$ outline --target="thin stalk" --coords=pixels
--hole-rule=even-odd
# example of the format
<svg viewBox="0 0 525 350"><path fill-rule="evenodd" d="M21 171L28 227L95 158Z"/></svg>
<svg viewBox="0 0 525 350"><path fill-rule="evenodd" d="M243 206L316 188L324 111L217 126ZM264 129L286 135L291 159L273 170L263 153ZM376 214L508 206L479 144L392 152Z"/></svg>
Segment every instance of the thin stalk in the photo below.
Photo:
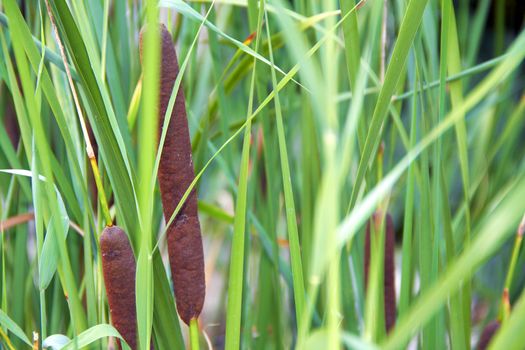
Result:
<svg viewBox="0 0 525 350"><path fill-rule="evenodd" d="M512 281L514 274L516 263L519 253L520 245L522 241L525 230L525 213L520 223L518 228L515 242L512 255L511 262L505 282L505 288L510 289Z"/></svg>
<svg viewBox="0 0 525 350"><path fill-rule="evenodd" d="M109 7L110 1L104 1L103 27L101 58L101 69L100 73L101 75L101 79L104 83L106 81L105 78L107 49L107 45L108 37L107 39L108 31L108 25Z"/></svg>
<svg viewBox="0 0 525 350"><path fill-rule="evenodd" d="M456 293L450 297L449 318L450 325L449 329L450 335L450 341L452 349L458 349L469 348L469 342L466 338L464 332L464 315L460 312L454 312L454 310L462 310L462 297L461 293ZM453 230L451 222L451 212L448 200L440 201L442 207L443 231L445 242L445 263L447 267L451 265L455 256ZM441 184L440 188L442 192L442 198L447 198L447 194L448 192L445 180L444 165L441 163L440 172L440 178Z"/></svg>
<svg viewBox="0 0 525 350"><path fill-rule="evenodd" d="M501 304L500 305L500 311L499 309L500 318L504 321L508 319L510 311L506 305L508 302L508 294L510 290L512 283L519 254L524 233L525 233L525 213L518 227L510 262L509 267L505 281Z"/></svg>
<svg viewBox="0 0 525 350"><path fill-rule="evenodd" d="M199 332L198 321L196 318L192 318L190 322L190 328L189 326L190 334L190 346L191 350L199 350Z"/></svg>
<svg viewBox="0 0 525 350"><path fill-rule="evenodd" d="M447 102L446 79L448 60L449 40L449 31L451 12L451 5L446 1L442 1L441 6L441 25L439 71L440 86L438 92L438 109L437 118L435 118L435 125L439 125L442 121L446 113L447 107ZM440 188L441 183L440 178L440 172L436 171L432 176L429 190L433 205L431 207L432 222L434 226L432 240L433 240L431 281L435 281L438 278L440 265L439 263L442 247L440 243L442 240L442 214L440 202L447 199L441 196L442 192ZM444 316L444 309L438 314L437 314L431 325L435 342L432 346L436 348L444 348L445 330L443 314ZM432 160L432 165L436 170L441 167L443 156L443 138L438 138L433 149Z"/></svg>
<svg viewBox="0 0 525 350"><path fill-rule="evenodd" d="M352 93L356 93L356 89L360 66L361 58L361 50L360 45L359 30L356 11L352 9L356 5L354 0L340 0L341 15L345 17L349 14L349 15L342 24L344 43L344 49L349 82ZM358 143L361 148L364 144L366 136L365 120L360 117L358 124L358 130L357 135L358 139Z"/></svg>
<svg viewBox="0 0 525 350"><path fill-rule="evenodd" d="M494 13L495 19L495 27L494 44L495 54L499 54L503 51L505 43L505 7L507 2L502 0L495 1L495 9Z"/></svg>
<svg viewBox="0 0 525 350"><path fill-rule="evenodd" d="M39 200L40 185L39 181L33 181L32 188L34 195L33 203L36 209L34 219L36 237L37 245L37 261L38 265L42 259L42 252L44 240L43 227L43 214L39 209L41 205L39 205L40 199ZM41 320L41 330L40 330L42 337L47 337L47 310L45 294L45 289L40 289L39 292L40 314ZM38 167L36 157L33 160L32 169L33 167L33 177L37 176L38 172Z"/></svg>
<svg viewBox="0 0 525 350"><path fill-rule="evenodd" d="M447 83L448 83L457 81L485 71L494 67L503 61L508 56L506 53L477 65L461 71L455 74L451 74L445 78ZM440 86L441 81L438 79L419 87L401 94L392 96L392 102L400 101L411 97L420 92L435 88ZM339 102L352 99L352 92L344 92L338 95L337 100ZM376 94L380 91L380 87L368 87L365 91L365 95Z"/></svg>
<svg viewBox="0 0 525 350"><path fill-rule="evenodd" d="M388 109L395 89L398 82L410 48L416 35L417 30L422 19L427 0L418 1L411 0L408 5L392 54L390 63L385 74L385 79L376 103L370 124L368 136L367 135L359 163L355 181L350 200L347 207L346 213L349 213L357 201L369 164L373 159L381 138L383 123L387 116Z"/></svg>
<svg viewBox="0 0 525 350"><path fill-rule="evenodd" d="M90 155L89 156L89 152L88 155L94 176L99 198L102 208L103 215L106 222L106 226L112 226L112 220L110 214L107 200L103 186L96 158L94 154ZM90 143L88 137L86 144Z"/></svg>
<svg viewBox="0 0 525 350"><path fill-rule="evenodd" d="M401 285L399 303L399 316L402 317L407 311L409 307L412 291L412 263L414 256L413 232L414 210L415 174L415 163L408 168L407 183L407 187L405 195L405 211L403 221L402 263ZM410 149L415 146L417 134L417 99L415 95L412 99L410 107L411 111L410 138ZM416 88L416 81L417 77L415 69L414 70L412 86Z"/></svg>
<svg viewBox="0 0 525 350"><path fill-rule="evenodd" d="M386 57L387 35L387 15L388 17L387 8L387 0L384 0L383 3L382 19L381 28L381 49L380 72L380 79L381 83L383 83L385 75Z"/></svg>
<svg viewBox="0 0 525 350"><path fill-rule="evenodd" d="M465 121L465 114L456 123L455 128L456 138L458 146L458 155L460 166L464 197L467 204L465 208L465 231L464 246L466 247L470 244L471 236L471 216L469 207L470 195L469 197L470 187L469 160L468 153L468 142L467 131ZM448 34L441 34L448 37L447 63L448 67L448 72L451 74L457 73L461 71L461 58L453 4L451 0L446 0L444 5L448 12L449 16ZM463 320L471 320L471 315L470 307L471 301L471 280L466 280L462 289L463 315ZM462 81L458 81L450 84L450 96L452 108L455 108L463 103ZM470 322L464 322L464 328L463 332L466 343L465 346L469 346L468 342L471 332Z"/></svg>
<svg viewBox="0 0 525 350"><path fill-rule="evenodd" d="M247 232L246 225L248 181L251 141L251 120L250 115L252 114L255 88L256 68L256 61L254 61L253 72L250 87L250 94L248 104L246 127L244 131L244 136L241 159L238 189L235 210L235 214L231 252L229 277L228 286L228 295L229 295L227 308L225 346L226 349L238 349L242 346L240 342L241 334L243 288L245 273L244 266L245 254L245 240ZM263 11L262 8L258 19L257 30L259 33L262 23L262 15ZM261 35L257 35L255 52L258 52Z"/></svg>
<svg viewBox="0 0 525 350"><path fill-rule="evenodd" d="M300 328L300 324L303 320L302 316L305 304L305 299L303 271L301 256L295 206L292 188L291 177L287 150L286 145L283 120L280 101L278 91L275 95L276 118L279 149L285 200L287 225L291 260L296 317L298 324L298 328ZM269 47L270 60L272 63L272 83L274 88L277 89L277 82L275 70L273 67L273 55L272 46L270 42ZM268 37L270 33L268 22L268 18L266 18L266 28Z"/></svg>

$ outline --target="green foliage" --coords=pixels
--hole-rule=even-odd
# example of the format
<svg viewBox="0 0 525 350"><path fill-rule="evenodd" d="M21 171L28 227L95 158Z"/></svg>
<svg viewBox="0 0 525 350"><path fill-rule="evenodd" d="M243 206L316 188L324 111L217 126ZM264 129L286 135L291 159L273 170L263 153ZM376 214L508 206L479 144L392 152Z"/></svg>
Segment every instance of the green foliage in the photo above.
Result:
<svg viewBox="0 0 525 350"><path fill-rule="evenodd" d="M29 350L34 333L46 347L105 349L120 334L111 324L102 275L98 238L106 221L105 203L108 198L110 219L128 232L137 260L137 318L141 349L168 349L190 347L240 349L404 349L474 348L484 325L498 317L502 322L491 349L522 348L520 329L525 318L525 273L519 267L524 258L516 231L523 233L525 185L525 82L524 78L525 30L505 26L506 18L520 11L498 4L427 0L362 1L352 0L275 0L49 1L60 40L56 39L45 1L0 1L0 347ZM180 71L167 109L170 116L178 89L185 91L196 176L169 222L173 221L193 188L198 192L205 254L207 293L204 311L190 329L178 320L166 257L165 228L156 176L161 155L157 146L158 43L154 34L146 37L142 68L139 61L138 34L142 26L165 22L178 49ZM382 255L372 252L368 288L364 280L364 227L373 214L389 211L396 226L397 323L389 333L384 330ZM88 123L102 182L96 186L80 119ZM65 67L69 70L81 107L77 109ZM59 42L64 46L68 62L63 62Z"/></svg>

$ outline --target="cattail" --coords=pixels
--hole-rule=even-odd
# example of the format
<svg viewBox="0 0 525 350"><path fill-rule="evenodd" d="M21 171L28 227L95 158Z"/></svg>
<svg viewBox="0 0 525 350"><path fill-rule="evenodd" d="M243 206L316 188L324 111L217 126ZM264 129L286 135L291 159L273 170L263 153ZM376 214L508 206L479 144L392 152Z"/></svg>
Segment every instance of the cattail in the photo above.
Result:
<svg viewBox="0 0 525 350"><path fill-rule="evenodd" d="M17 148L20 137L20 132L17 121L16 113L13 102L8 98L5 104L4 117L3 123L8 136L12 144L15 149Z"/></svg>
<svg viewBox="0 0 525 350"><path fill-rule="evenodd" d="M137 333L136 314L135 291L135 281L136 265L134 255L126 233L119 226L111 226L104 229L100 238L100 246L102 258L102 263L104 279L112 322L114 326L132 349L137 349ZM116 340L120 349L122 349L120 340Z"/></svg>
<svg viewBox="0 0 525 350"><path fill-rule="evenodd" d="M183 321L188 325L190 320L199 316L203 306L205 294L205 282L202 240L198 214L196 190L192 190L178 214L168 229L167 234L168 251L178 313ZM170 121L168 127L159 165L158 176L164 213L166 221L170 219L177 205L195 177L194 173L188 124L186 113L184 95L181 87L178 92ZM165 26L160 25L161 47L159 122L159 140L161 134L165 115L176 78L179 72L176 53L170 35ZM140 48L142 54L142 42L143 34L141 33Z"/></svg>
<svg viewBox="0 0 525 350"><path fill-rule="evenodd" d="M494 320L490 322L489 322L484 329L479 339L478 345L477 348L479 350L483 350L487 349L490 342L492 338L497 331L500 327L500 323L498 320Z"/></svg>
<svg viewBox="0 0 525 350"><path fill-rule="evenodd" d="M396 305L395 282L395 262L394 258L395 242L395 237L393 221L391 215L386 213L385 234L384 268L384 276L383 280L384 284L384 303L385 325L387 332L391 330L394 326L396 321ZM371 240L370 235L370 221L369 221L366 228L365 247L365 262L364 266L365 278L365 288L368 284L368 276L371 252L370 251ZM380 212L373 215L373 221L379 220L381 216ZM380 225L375 225L377 231Z"/></svg>

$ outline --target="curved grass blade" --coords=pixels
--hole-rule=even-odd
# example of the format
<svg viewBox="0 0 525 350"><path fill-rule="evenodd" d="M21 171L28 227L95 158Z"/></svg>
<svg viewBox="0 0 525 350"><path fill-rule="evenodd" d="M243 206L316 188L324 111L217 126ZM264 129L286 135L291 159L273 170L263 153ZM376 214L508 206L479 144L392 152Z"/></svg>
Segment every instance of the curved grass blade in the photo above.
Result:
<svg viewBox="0 0 525 350"><path fill-rule="evenodd" d="M129 349L125 341L116 329L112 326L108 324L99 324L88 329L77 336L64 346L61 350L72 350L78 348L83 348L95 342L100 339L107 337L116 337L121 339L123 346L125 343L125 348Z"/></svg>
<svg viewBox="0 0 525 350"><path fill-rule="evenodd" d="M293 287L296 315L299 329L300 324L303 320L303 312L305 305L305 297L303 271L296 213L291 178L285 134L280 100L278 91L276 92L274 101L275 102L277 130L282 177L285 200L287 226L290 250L293 283ZM277 87L277 81L275 71L273 68L273 49L269 40L269 46L270 60L272 63L272 85L275 91ZM270 38L270 31L268 22L267 13L265 12L266 31L268 39Z"/></svg>
<svg viewBox="0 0 525 350"><path fill-rule="evenodd" d="M275 66L264 57L255 51L245 44L230 36L210 22L201 15L187 4L181 0L160 0L160 7L172 7L176 9L181 13L200 22L203 22L209 29L213 31L217 34L225 38L247 54L260 61L274 68L279 72L285 76L285 72L280 68ZM301 85L301 84L292 79L296 84Z"/></svg>
<svg viewBox="0 0 525 350"><path fill-rule="evenodd" d="M44 241L42 248L41 257L39 261L39 286L40 290L45 290L49 285L55 273L57 266L59 256L57 238L66 240L69 226L69 218L61 213L63 215L52 215ZM55 226L54 221L59 219L62 232L55 232Z"/></svg>
<svg viewBox="0 0 525 350"><path fill-rule="evenodd" d="M411 0L405 13L387 70L385 76L384 83L382 87L376 104L363 149L349 205L348 204L347 214L352 209L357 200L367 168L373 159L381 138L382 130L382 126L387 115L388 108L404 67L409 51L422 18L424 10L426 6L427 0Z"/></svg>
<svg viewBox="0 0 525 350"><path fill-rule="evenodd" d="M25 343L30 346L32 346L32 344L27 337L24 332L4 311L0 309L0 324L4 327L11 332Z"/></svg>
<svg viewBox="0 0 525 350"><path fill-rule="evenodd" d="M233 235L231 249L230 265L228 287L228 301L226 319L226 329L225 348L230 349L237 349L241 347L241 327L242 315L243 289L245 274L244 262L245 258L245 238L248 233L246 222L247 208L247 200L249 169L251 141L251 121L250 117L253 107L255 92L255 83L257 72L256 63L254 62L253 72L250 87L250 94L248 102L247 119L243 143L240 167L239 182L236 200ZM263 17L263 11L260 7L256 32L260 33ZM257 36L255 47L256 52L259 50L260 36Z"/></svg>

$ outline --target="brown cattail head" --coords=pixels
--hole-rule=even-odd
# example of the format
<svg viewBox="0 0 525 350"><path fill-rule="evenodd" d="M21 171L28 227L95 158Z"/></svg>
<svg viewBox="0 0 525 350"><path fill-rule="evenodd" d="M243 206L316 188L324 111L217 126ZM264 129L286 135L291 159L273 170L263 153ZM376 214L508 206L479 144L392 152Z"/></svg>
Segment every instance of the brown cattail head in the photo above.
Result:
<svg viewBox="0 0 525 350"><path fill-rule="evenodd" d="M136 266L134 254L126 234L119 226L111 226L104 229L100 238L100 246L102 258L102 263L104 279L108 300L112 322L114 326L132 349L137 349L137 334L136 313L135 290L135 280ZM117 341L120 350L122 348L120 341Z"/></svg>
<svg viewBox="0 0 525 350"><path fill-rule="evenodd" d="M484 329L480 337L477 348L479 350L483 350L487 349L490 342L494 335L500 327L500 323L498 320L494 320L490 322L489 322Z"/></svg>
<svg viewBox="0 0 525 350"><path fill-rule="evenodd" d="M385 325L387 332L391 330L394 326L396 321L396 304L395 281L395 234L393 222L391 215L387 213L385 220L385 240L384 263L384 303ZM365 262L364 266L365 278L365 289L368 284L368 276L371 253L370 249L371 245L371 239L370 234L371 230L370 225L372 221L374 224L375 232L378 232L380 228L382 213L377 213L373 215L373 219L369 221L366 228L365 247Z"/></svg>
<svg viewBox="0 0 525 350"><path fill-rule="evenodd" d="M18 125L15 108L13 103L11 99L7 99L6 101L4 115L4 119L3 121L5 129L12 144L15 149L17 148L20 137L20 131Z"/></svg>
<svg viewBox="0 0 525 350"><path fill-rule="evenodd" d="M187 325L192 318L197 318L200 314L203 306L205 294L205 280L203 251L201 233L198 212L196 191L192 190L171 226L168 228L167 235L168 250L178 314ZM169 220L181 199L195 177L194 173L191 149L191 145L183 91L181 86L178 91L174 107L168 127L159 165L158 177L165 219ZM176 78L179 72L176 53L171 37L165 26L160 25L161 48L160 89L159 114L159 140L161 135L165 115ZM140 47L142 56L142 41L144 29L141 33Z"/></svg>

